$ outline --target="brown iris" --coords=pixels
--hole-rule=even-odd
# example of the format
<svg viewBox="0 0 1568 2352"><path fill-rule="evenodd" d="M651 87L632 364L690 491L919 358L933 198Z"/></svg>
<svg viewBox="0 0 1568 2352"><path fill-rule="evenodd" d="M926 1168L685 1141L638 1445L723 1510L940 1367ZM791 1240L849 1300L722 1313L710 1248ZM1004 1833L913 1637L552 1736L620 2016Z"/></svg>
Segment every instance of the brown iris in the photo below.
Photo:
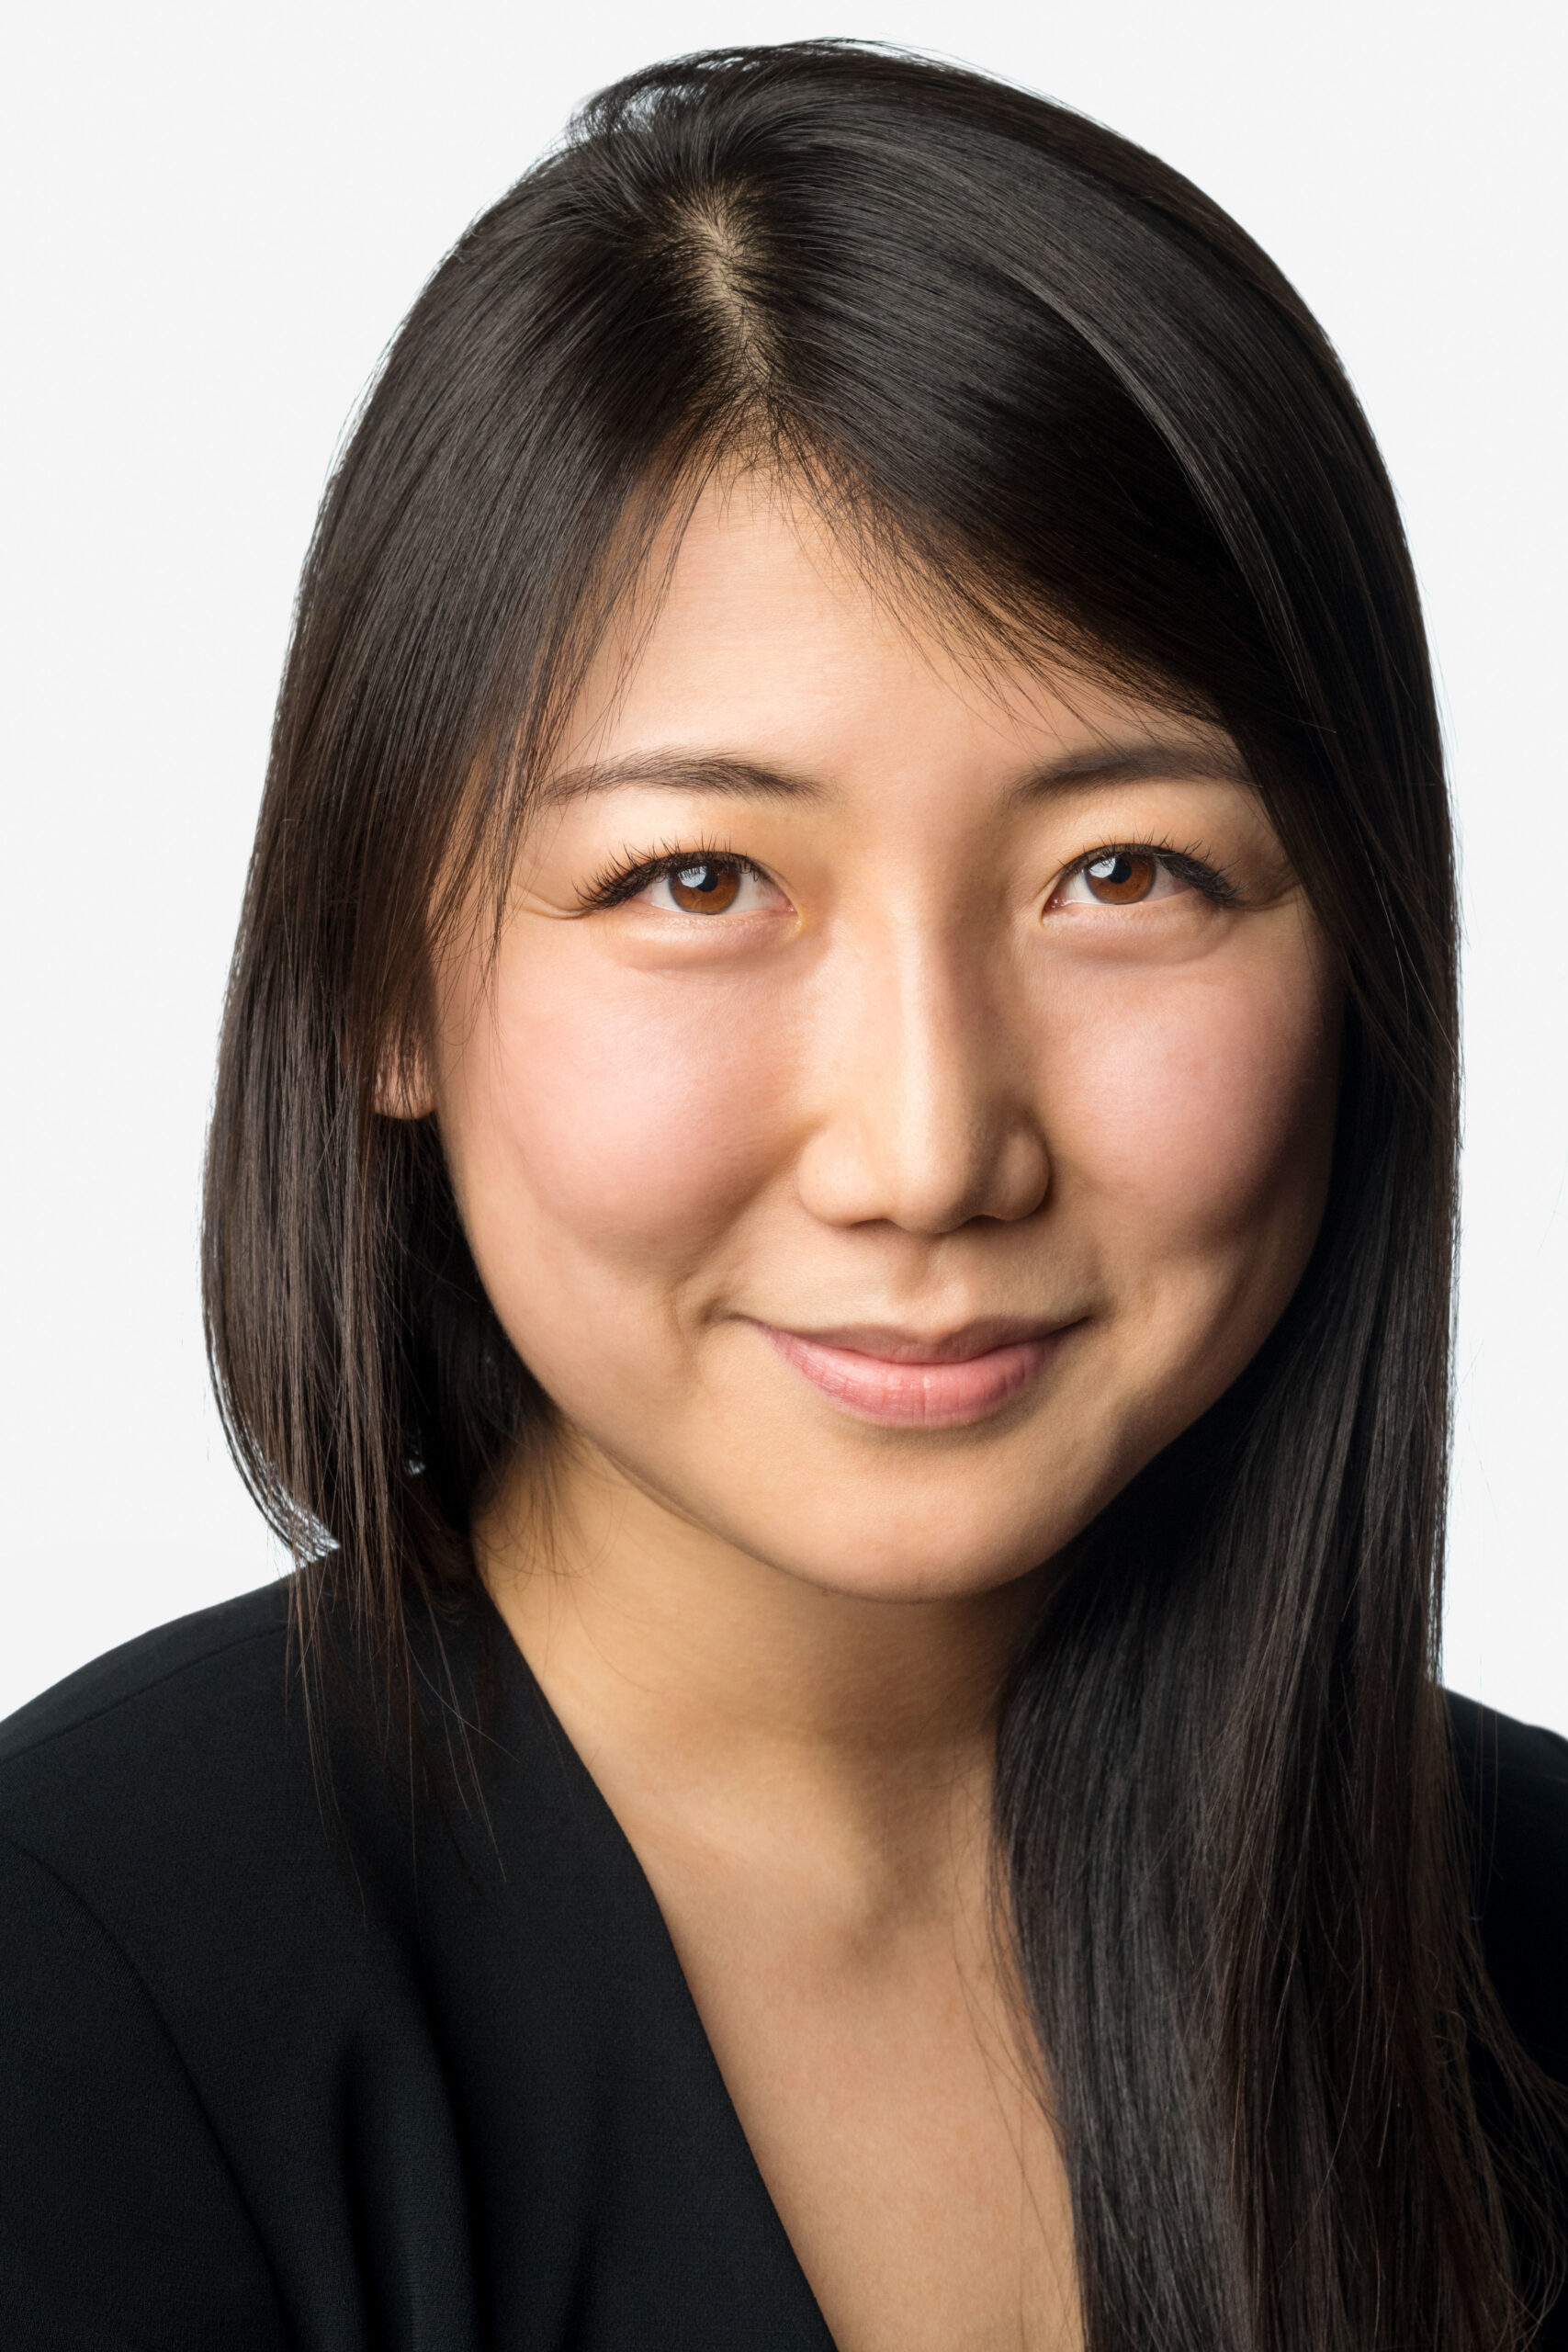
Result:
<svg viewBox="0 0 1568 2352"><path fill-rule="evenodd" d="M686 911L705 914L723 912L734 902L740 888L741 869L738 864L705 859L669 873L671 894L677 906Z"/></svg>
<svg viewBox="0 0 1568 2352"><path fill-rule="evenodd" d="M1092 897L1108 905L1126 905L1143 900L1153 888L1157 873L1157 861L1151 854L1141 852L1113 852L1097 856L1083 868Z"/></svg>

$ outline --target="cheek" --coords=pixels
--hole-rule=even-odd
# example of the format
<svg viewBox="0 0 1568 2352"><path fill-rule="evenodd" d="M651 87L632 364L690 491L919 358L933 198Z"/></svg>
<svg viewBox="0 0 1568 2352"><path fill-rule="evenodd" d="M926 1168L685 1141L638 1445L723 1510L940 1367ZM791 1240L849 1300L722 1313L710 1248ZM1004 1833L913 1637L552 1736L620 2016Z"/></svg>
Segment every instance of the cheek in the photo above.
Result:
<svg viewBox="0 0 1568 2352"><path fill-rule="evenodd" d="M779 1033L750 993L716 978L712 987L672 984L668 993L571 955L502 963L490 1022L469 1024L476 1043L465 1058L457 1147L468 1215L506 1220L520 1240L525 1231L600 1257L665 1272L701 1252L746 1199L769 1159L778 1101Z"/></svg>
<svg viewBox="0 0 1568 2352"><path fill-rule="evenodd" d="M1142 975L1100 989L1066 1042L1059 1102L1063 1174L1092 1190L1136 1257L1147 1261L1158 1252L1245 1251L1251 1240L1298 1238L1296 1227L1317 1224L1331 1150L1337 1018L1331 990L1304 945L1301 955L1165 974L1156 982Z"/></svg>

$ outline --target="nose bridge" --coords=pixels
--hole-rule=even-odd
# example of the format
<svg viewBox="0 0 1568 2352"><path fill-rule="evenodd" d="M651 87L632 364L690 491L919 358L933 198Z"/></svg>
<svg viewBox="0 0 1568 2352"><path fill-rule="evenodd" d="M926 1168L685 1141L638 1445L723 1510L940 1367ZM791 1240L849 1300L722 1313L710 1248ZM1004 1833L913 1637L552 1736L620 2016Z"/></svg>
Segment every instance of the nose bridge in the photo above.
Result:
<svg viewBox="0 0 1568 2352"><path fill-rule="evenodd" d="M1001 1001L998 970L976 944L974 923L891 918L857 942L853 974L837 973L836 1010L820 1080L819 1113L803 1160L802 1176L817 1212L839 1223L882 1221L930 1234L951 1231L976 1217L1019 1219L1039 1206L1048 1182L1044 1146Z"/></svg>

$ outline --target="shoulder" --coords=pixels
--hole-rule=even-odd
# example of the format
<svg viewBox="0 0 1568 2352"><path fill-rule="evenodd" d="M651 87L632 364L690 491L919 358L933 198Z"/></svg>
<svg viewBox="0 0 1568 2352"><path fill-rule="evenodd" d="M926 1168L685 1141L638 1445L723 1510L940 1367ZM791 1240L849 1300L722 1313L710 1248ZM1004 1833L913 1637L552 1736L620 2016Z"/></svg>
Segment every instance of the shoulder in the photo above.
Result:
<svg viewBox="0 0 1568 2352"><path fill-rule="evenodd" d="M209 1892L239 1871L245 1852L257 1869L269 1850L296 1842L301 1778L289 1733L288 1587L280 1583L153 1631L102 1657L0 1723L0 1839L69 1888L97 1915L129 1923L178 1885L204 1880Z"/></svg>
<svg viewBox="0 0 1568 2352"><path fill-rule="evenodd" d="M353 2313L360 2294L364 2183L397 2179L395 2134L445 2150L441 2083L402 1945L387 1930L380 1884L346 1869L321 1810L289 1643L287 1585L278 1585L152 1632L101 1658L0 1724L0 2341L30 2345L293 2344L300 2311Z"/></svg>
<svg viewBox="0 0 1568 2352"><path fill-rule="evenodd" d="M0 2041L19 2032L37 2047L51 2080L84 2028L72 1981L95 1966L121 1984L120 2007L93 2018L94 2032L129 2048L142 2007L212 2108L214 2084L237 2083L241 2108L253 2097L238 2057L246 2034L266 2048L276 2098L305 2097L298 2070L332 2067L322 2051L344 2048L366 2018L384 2015L405 1970L403 1883L382 1858L403 1850L390 1835L373 1847L374 1815L350 1857L335 1785L322 1778L289 1636L287 1586L280 1584L155 1631L96 1661L0 1724L0 1905L8 1917L0 1945ZM29 1955L45 1946L78 1956L40 1977Z"/></svg>
<svg viewBox="0 0 1568 2352"><path fill-rule="evenodd" d="M209 1766L243 1726L254 1732L264 1720L274 1737L285 1709L288 1586L280 1582L153 1630L102 1656L0 1722L0 1829L21 1822L46 1792L96 1792L109 1802L166 1773L190 1775L194 1766Z"/></svg>
<svg viewBox="0 0 1568 2352"><path fill-rule="evenodd" d="M288 1583L281 1579L245 1595L161 1625L100 1656L0 1721L0 1773L17 1758L93 1722L130 1709L131 1720L143 1720L150 1709L160 1712L172 1684L191 1690L191 1676L207 1680L224 1659L244 1670L235 1653L279 1647L287 1634Z"/></svg>
<svg viewBox="0 0 1568 2352"><path fill-rule="evenodd" d="M1520 1723L1450 1692L1448 1706L1474 1873L1479 1920L1488 1968L1515 2029L1549 2073L1568 2081L1568 1740L1551 1731Z"/></svg>

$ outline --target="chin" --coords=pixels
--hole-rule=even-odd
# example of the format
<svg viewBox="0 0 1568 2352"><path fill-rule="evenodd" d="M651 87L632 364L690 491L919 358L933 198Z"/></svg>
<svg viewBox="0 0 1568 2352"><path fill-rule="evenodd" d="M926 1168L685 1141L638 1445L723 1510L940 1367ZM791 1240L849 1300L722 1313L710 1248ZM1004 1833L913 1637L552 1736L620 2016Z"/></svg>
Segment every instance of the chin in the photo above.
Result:
<svg viewBox="0 0 1568 2352"><path fill-rule="evenodd" d="M820 1534L795 1527L775 1544L754 1539L747 1547L807 1584L843 1597L905 1604L935 1603L970 1600L1013 1584L1043 1566L1084 1522L1051 1521L1000 1541L994 1513L966 1537L950 1525L935 1528L929 1513L902 1529L882 1514L860 1531L840 1524Z"/></svg>
<svg viewBox="0 0 1568 2352"><path fill-rule="evenodd" d="M803 1572L807 1579L824 1591L847 1599L908 1606L938 1606L976 1600L987 1593L1010 1587L1043 1566L1043 1560L979 1566L944 1558L921 1566L870 1569L858 1576L845 1573L840 1563L823 1563Z"/></svg>

